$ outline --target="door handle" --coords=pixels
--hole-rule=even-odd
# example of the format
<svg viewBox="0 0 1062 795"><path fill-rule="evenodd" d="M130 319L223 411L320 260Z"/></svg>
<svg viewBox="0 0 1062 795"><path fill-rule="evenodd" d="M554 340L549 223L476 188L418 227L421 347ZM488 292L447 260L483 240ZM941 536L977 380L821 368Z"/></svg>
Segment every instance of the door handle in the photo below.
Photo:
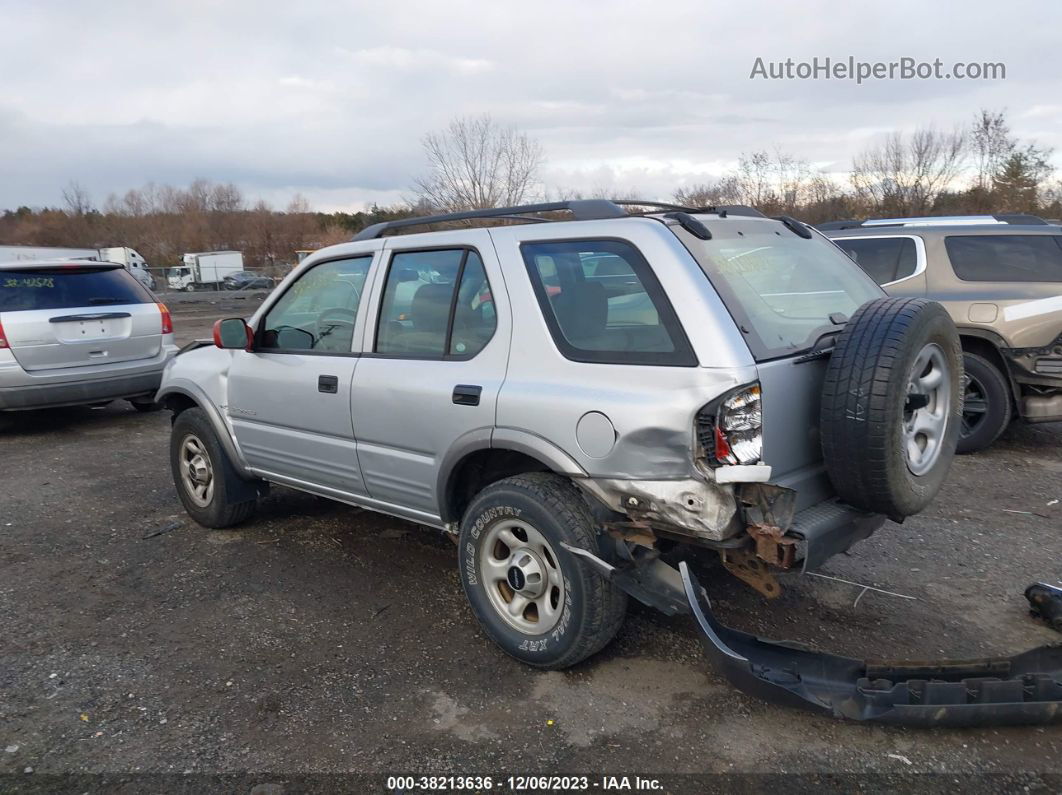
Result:
<svg viewBox="0 0 1062 795"><path fill-rule="evenodd" d="M320 375L318 379L318 391L322 393L331 394L336 394L338 391L338 377L330 375Z"/></svg>
<svg viewBox="0 0 1062 795"><path fill-rule="evenodd" d="M457 405L475 406L479 406L482 391L482 387L477 385L456 385L453 391L452 398L452 402Z"/></svg>

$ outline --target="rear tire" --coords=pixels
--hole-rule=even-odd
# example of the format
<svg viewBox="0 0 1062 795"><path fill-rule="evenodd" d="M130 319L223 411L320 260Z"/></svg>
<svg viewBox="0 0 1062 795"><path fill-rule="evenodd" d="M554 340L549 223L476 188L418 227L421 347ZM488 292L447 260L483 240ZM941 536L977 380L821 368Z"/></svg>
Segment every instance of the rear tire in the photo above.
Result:
<svg viewBox="0 0 1062 795"><path fill-rule="evenodd" d="M820 425L824 457L829 477L842 500L860 509L883 514L897 521L923 510L937 494L949 470L960 429L962 356L959 338L953 322L940 304L917 298L882 298L867 303L856 311L839 336L825 376Z"/></svg>
<svg viewBox="0 0 1062 795"><path fill-rule="evenodd" d="M238 490L240 478L224 451L206 414L199 408L189 408L175 417L171 432L170 451L171 472L178 495L187 513L202 526L215 529L230 527L244 521L254 513L257 499L229 503L229 494Z"/></svg>
<svg viewBox="0 0 1062 795"><path fill-rule="evenodd" d="M459 562L463 587L475 615L488 635L508 654L529 665L549 669L567 668L598 652L612 640L625 618L627 595L591 569L560 544L598 552L596 527L584 498L568 480L549 473L529 473L504 479L485 488L473 501L462 519L459 540Z"/></svg>
<svg viewBox="0 0 1062 795"><path fill-rule="evenodd" d="M967 352L964 356L964 401L960 435L956 451L961 454L973 453L987 448L1001 435L1012 419L1012 403L1010 387L1004 375L987 359L979 355Z"/></svg>

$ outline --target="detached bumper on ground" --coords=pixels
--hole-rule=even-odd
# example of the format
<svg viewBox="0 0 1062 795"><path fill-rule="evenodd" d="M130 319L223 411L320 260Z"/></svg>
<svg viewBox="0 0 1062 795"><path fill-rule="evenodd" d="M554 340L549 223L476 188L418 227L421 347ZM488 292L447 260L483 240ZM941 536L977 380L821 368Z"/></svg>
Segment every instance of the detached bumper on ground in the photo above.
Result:
<svg viewBox="0 0 1062 795"><path fill-rule="evenodd" d="M923 726L970 726L1062 723L1062 645L1039 647L1013 657L963 661L876 663L812 651L795 644L772 642L724 626L713 617L706 593L684 562L679 564L684 589L705 650L716 669L740 689L769 701L843 718Z"/></svg>

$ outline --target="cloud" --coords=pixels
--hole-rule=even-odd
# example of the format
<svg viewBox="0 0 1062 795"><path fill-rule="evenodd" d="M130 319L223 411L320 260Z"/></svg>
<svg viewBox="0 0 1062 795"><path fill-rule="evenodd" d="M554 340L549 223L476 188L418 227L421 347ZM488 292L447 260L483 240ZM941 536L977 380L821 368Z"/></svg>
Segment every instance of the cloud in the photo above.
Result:
<svg viewBox="0 0 1062 795"><path fill-rule="evenodd" d="M283 203L283 191L300 191L315 202L345 207L402 196L423 167L420 139L455 116L486 113L526 130L542 142L550 164L546 174L550 187L591 191L603 186L666 197L678 186L727 169L745 150L778 148L842 172L854 154L887 130L968 122L978 107L1009 108L1014 131L1062 151L1062 111L1053 100L1061 56L1055 40L1062 7L1038 7L1034 17L1015 16L1019 36L1004 37L982 21L998 9L986 0L967 2L963 14L915 0L899 0L882 9L812 0L795 7L753 0L740 5L674 0L667 8L624 0L514 4L471 0L331 3L313 0L268 8L250 0L165 2L161 0L115 0L104 5L0 2L6 37L0 61L0 207L59 203L62 185L77 178L97 200L149 181L182 183L198 176L239 183L246 193ZM750 81L754 59L849 57L890 61L907 55L922 60L1005 61L1006 81Z"/></svg>
<svg viewBox="0 0 1062 795"><path fill-rule="evenodd" d="M371 48L351 51L341 47L337 48L338 52L361 64L388 69L415 70L425 71L440 68L462 74L474 74L489 71L495 66L490 60L450 55L430 49L413 49L391 46L379 46Z"/></svg>

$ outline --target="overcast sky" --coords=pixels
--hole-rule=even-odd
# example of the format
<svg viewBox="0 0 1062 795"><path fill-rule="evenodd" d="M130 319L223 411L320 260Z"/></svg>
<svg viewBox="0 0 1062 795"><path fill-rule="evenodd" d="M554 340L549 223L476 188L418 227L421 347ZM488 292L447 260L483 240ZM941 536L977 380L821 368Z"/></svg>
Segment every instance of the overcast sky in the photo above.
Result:
<svg viewBox="0 0 1062 795"><path fill-rule="evenodd" d="M1015 132L1062 151L1062 3L895 2L868 7L816 0L791 3L583 0L523 2L353 2L208 0L73 2L0 0L0 206L60 204L62 186L76 179L100 205L108 194L152 182L182 185L197 177L236 182L248 195L282 205L298 190L320 209L354 209L407 196L413 178L422 168L420 137L458 115L484 113L523 128L541 141L549 163L544 181L552 189L637 191L656 198L730 167L742 151L778 147L829 171L845 172L853 154L886 130L967 122L978 108L1008 109ZM748 77L757 56L769 61L851 56L866 61L901 59L1005 62L1006 80L872 81L805 80L767 81Z"/></svg>

